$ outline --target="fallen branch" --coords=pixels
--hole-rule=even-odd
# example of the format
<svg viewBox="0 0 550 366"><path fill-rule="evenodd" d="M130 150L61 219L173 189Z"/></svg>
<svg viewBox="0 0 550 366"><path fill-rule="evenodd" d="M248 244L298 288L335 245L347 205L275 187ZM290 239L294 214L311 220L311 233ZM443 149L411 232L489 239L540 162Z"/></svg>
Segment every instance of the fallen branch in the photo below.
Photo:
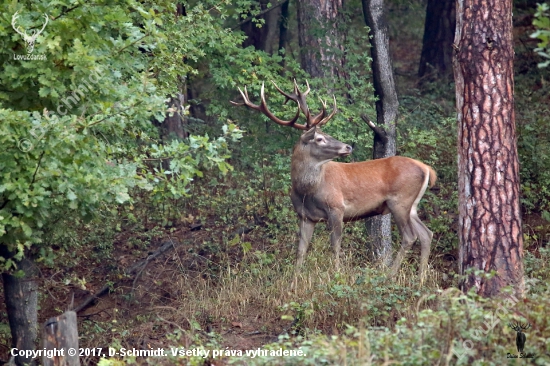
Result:
<svg viewBox="0 0 550 366"><path fill-rule="evenodd" d="M153 260L171 249L175 248L175 243L171 240L161 245L161 247L151 254L146 258L136 263L124 272L129 276L135 274L133 283L132 292L137 280L148 264ZM108 293L110 288L114 284L106 284L96 293L89 296L81 303L77 306L72 309L74 312L78 313L82 311L91 306L93 302Z"/></svg>

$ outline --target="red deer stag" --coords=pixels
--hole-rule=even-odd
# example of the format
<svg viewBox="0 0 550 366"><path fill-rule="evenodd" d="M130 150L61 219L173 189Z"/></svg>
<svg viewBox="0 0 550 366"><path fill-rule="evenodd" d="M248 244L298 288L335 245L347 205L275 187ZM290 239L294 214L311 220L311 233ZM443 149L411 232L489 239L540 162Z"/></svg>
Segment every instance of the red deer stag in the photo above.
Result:
<svg viewBox="0 0 550 366"><path fill-rule="evenodd" d="M353 148L324 133L319 129L333 117L337 110L335 97L333 111L327 115L325 101L320 114L312 115L306 103L306 97L310 91L309 83L305 92L300 92L295 80L293 93L286 93L273 82L277 90L286 97L285 103L291 100L297 103L298 109L295 116L289 121L279 119L268 109L262 84L260 105L253 104L250 100L246 89L240 90L244 103L230 103L240 106L244 105L261 112L277 124L293 127L304 131L294 148L291 161L291 178L292 182L291 199L300 220L300 233L296 264L297 269L301 268L316 222L327 221L331 232L331 243L334 251L336 268L338 269L343 223L381 214L392 213L402 238L402 245L392 265L391 276L396 274L405 255L418 237L421 244L420 274L422 283L425 278L433 233L422 223L417 214L417 206L428 186L432 187L436 180L436 173L432 168L414 159L398 156L368 161L352 163L332 162L334 158L350 155ZM301 110L306 118L305 124L296 124Z"/></svg>

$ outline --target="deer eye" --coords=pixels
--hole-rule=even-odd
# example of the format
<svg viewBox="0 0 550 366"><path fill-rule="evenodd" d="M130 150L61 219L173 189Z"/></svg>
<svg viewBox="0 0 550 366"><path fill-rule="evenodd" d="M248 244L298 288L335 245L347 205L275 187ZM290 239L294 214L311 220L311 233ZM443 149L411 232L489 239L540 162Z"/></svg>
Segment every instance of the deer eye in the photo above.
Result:
<svg viewBox="0 0 550 366"><path fill-rule="evenodd" d="M317 142L321 142L325 139L322 137L317 137L316 140Z"/></svg>

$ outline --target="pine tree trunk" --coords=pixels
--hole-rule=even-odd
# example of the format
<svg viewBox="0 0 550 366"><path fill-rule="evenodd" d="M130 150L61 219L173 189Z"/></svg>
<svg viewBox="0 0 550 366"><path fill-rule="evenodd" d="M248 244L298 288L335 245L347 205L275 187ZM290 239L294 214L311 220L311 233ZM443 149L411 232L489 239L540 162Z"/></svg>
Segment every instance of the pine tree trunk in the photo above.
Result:
<svg viewBox="0 0 550 366"><path fill-rule="evenodd" d="M418 73L419 78L428 75L432 75L435 77L448 78L452 78L452 61L453 49L452 47L456 23L455 8L455 0L428 0L421 56Z"/></svg>
<svg viewBox="0 0 550 366"><path fill-rule="evenodd" d="M31 260L25 258L18 263L18 269L25 273L22 277L4 273L2 274L4 289L4 295L12 337L12 347L21 350L34 350L38 331L37 309L38 301L38 287L35 279L37 272L35 265ZM18 365L23 365L34 364L32 357L16 356L14 361Z"/></svg>
<svg viewBox="0 0 550 366"><path fill-rule="evenodd" d="M487 272L496 271L496 275L489 280L470 272L463 285L465 292L473 287L483 296L493 296L499 294L502 287L512 285L519 296L524 293L523 242L519 196L519 175L514 108L513 60L514 56L512 33L512 0L457 0L457 26L455 38L455 74L458 122L459 186L459 231L460 247L459 256L461 274L471 268Z"/></svg>
<svg viewBox="0 0 550 366"><path fill-rule="evenodd" d="M377 117L377 125L385 131L387 139L375 139L373 149L373 159L395 156L396 151L395 130L399 103L396 92L389 46L388 26L384 14L384 5L383 0L362 0L363 10L365 21L372 35L371 46L373 81L375 92L379 98L376 103ZM388 265L390 264L392 247L391 234L391 214L375 216L366 220L366 226L371 244L369 252L374 254L374 258Z"/></svg>

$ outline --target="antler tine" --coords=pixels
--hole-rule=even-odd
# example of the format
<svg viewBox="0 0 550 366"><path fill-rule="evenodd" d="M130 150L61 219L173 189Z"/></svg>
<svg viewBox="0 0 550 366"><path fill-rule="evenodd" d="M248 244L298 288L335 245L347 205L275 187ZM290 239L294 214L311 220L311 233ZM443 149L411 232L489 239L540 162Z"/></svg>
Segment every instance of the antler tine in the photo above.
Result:
<svg viewBox="0 0 550 366"><path fill-rule="evenodd" d="M45 28L48 23L49 19L48 15L46 14L44 14L46 22L45 20L45 22L41 30L39 30L41 31L36 34L38 34L42 33L42 32Z"/></svg>
<svg viewBox="0 0 550 366"><path fill-rule="evenodd" d="M311 89L310 90L310 86L307 80L306 78L306 80L307 90L301 94L305 97L309 94L309 93Z"/></svg>
<svg viewBox="0 0 550 366"><path fill-rule="evenodd" d="M298 102L297 97L297 91L295 87L295 93L293 94L289 94L284 91L278 87L276 83L272 80L271 81L275 87L281 94L285 96L285 102L282 104L286 104L289 100L292 100Z"/></svg>
<svg viewBox="0 0 550 366"><path fill-rule="evenodd" d="M247 91L246 87L245 85L244 91L245 89L244 93L239 86L238 89L240 93L243 98L244 102L236 102L230 101L233 105L240 106L246 105L247 106L254 109L259 110L260 107L250 102Z"/></svg>
<svg viewBox="0 0 550 366"><path fill-rule="evenodd" d="M14 15L12 17L12 26L17 33L24 37L28 36L27 35L26 32L21 32L16 24L17 19L19 18L18 11L16 11Z"/></svg>
<svg viewBox="0 0 550 366"><path fill-rule="evenodd" d="M308 106L307 107L307 102L306 98L310 91L310 86L306 79L307 90L305 92L301 92L296 81L296 79L294 79L294 94L297 98L295 100L299 103L300 107L306 118L306 124L307 130L315 125L312 122L311 113Z"/></svg>
<svg viewBox="0 0 550 366"><path fill-rule="evenodd" d="M305 98L309 93L310 91L311 90L308 82L306 78L306 80L307 90L304 92L300 92L300 91L297 84L296 79L294 79L294 83L295 93L300 96Z"/></svg>
<svg viewBox="0 0 550 366"><path fill-rule="evenodd" d="M236 106L242 106L245 104L242 102L238 102L230 101L230 103ZM244 95L241 89L240 88L239 86L238 89L240 93L243 97L244 99Z"/></svg>
<svg viewBox="0 0 550 366"><path fill-rule="evenodd" d="M325 117L320 121L319 121L317 125L320 127L321 127L327 123L337 112L337 105L335 96L333 94L333 102L334 100L333 110L329 115ZM323 112L325 112L326 104L327 103L323 102Z"/></svg>
<svg viewBox="0 0 550 366"><path fill-rule="evenodd" d="M311 118L311 122L312 126L315 126L319 124L322 119L326 116L326 102L319 98L320 101L322 105L322 109L320 113Z"/></svg>

